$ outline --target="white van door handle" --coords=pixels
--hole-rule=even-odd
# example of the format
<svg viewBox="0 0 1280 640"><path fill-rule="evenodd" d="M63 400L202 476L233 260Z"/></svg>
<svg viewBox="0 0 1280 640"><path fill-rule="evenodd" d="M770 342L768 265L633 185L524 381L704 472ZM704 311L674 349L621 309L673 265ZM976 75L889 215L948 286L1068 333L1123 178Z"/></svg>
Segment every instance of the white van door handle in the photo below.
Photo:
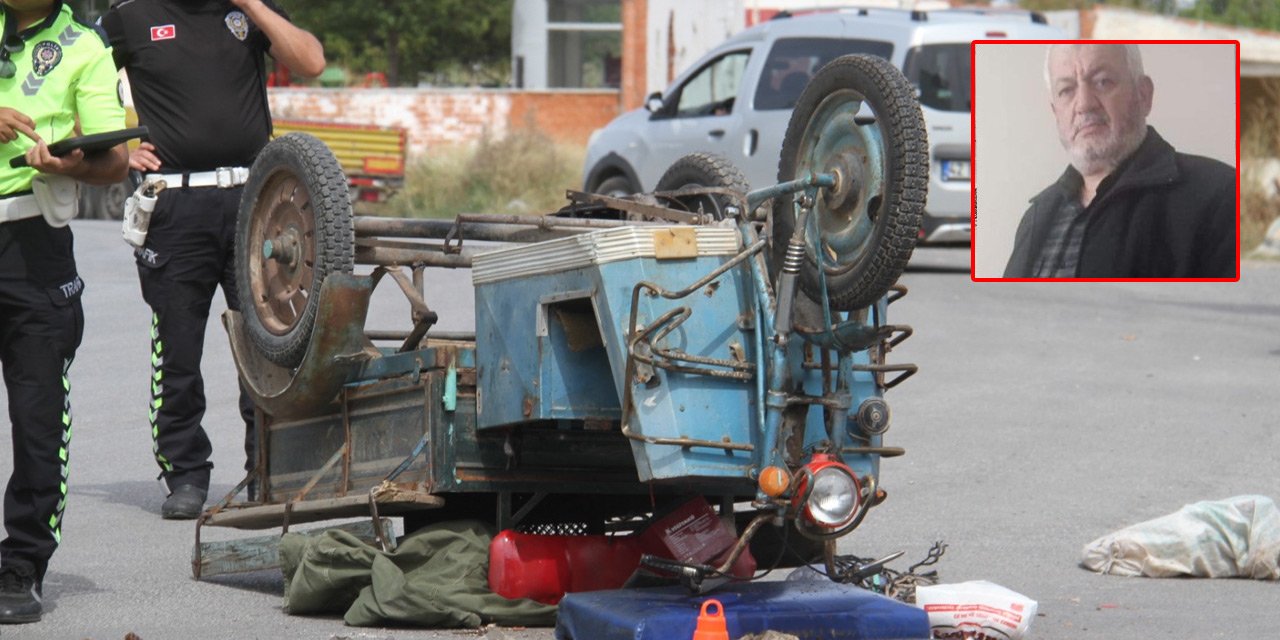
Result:
<svg viewBox="0 0 1280 640"><path fill-rule="evenodd" d="M758 131L754 129L750 129L744 138L743 143L743 155L747 157L753 156L757 150L758 142Z"/></svg>
<svg viewBox="0 0 1280 640"><path fill-rule="evenodd" d="M725 130L721 129L716 129L708 132L708 137L715 140L718 140L723 138L725 134Z"/></svg>

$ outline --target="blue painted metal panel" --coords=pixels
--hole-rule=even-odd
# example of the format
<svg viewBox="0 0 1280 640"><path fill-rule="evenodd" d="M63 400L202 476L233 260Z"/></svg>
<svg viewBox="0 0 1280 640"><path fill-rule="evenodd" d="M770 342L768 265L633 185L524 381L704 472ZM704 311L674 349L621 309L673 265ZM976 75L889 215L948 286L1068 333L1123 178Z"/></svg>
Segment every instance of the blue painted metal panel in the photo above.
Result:
<svg viewBox="0 0 1280 640"><path fill-rule="evenodd" d="M600 345L578 350L569 345L568 332L556 309L567 305L577 309L593 300L596 276L593 269L574 269L560 273L534 276L476 286L476 313L479 428L487 428L537 420L562 419L616 419L620 417L619 402L613 386L606 352Z"/></svg>
<svg viewBox="0 0 1280 640"><path fill-rule="evenodd" d="M755 402L754 384L744 381L662 370L655 371L654 383L640 384L623 380L626 360L625 330L630 314L633 285L643 280L673 291L682 290L728 261L726 257L704 257L679 261L627 260L600 266L602 308L608 311L601 324L613 331L615 338L608 343L619 398L624 395L624 384L633 384L634 411L630 427L635 434L660 438L688 438L759 445L759 433L754 420ZM715 285L679 301L641 295L637 323L645 326L674 308L688 306L690 314L687 320L655 346L662 348L676 348L695 356L729 359L735 350L745 354L747 363L754 360L755 342L752 332L742 329L744 315L754 318L752 288L742 269L726 272ZM635 441L633 445L641 480L702 476L747 478L753 462L751 452L673 446Z"/></svg>
<svg viewBox="0 0 1280 640"><path fill-rule="evenodd" d="M839 638L853 640L923 640L930 637L928 618L923 610L856 587L829 582L763 582L733 583L706 596L690 596L681 588L611 590L568 594L559 604L555 634L556 640L664 640L692 638L702 603L710 597L720 601L723 607L728 635L731 639L772 630L810 640Z"/></svg>
<svg viewBox="0 0 1280 640"><path fill-rule="evenodd" d="M766 442L779 413L772 409L766 421L760 403L765 372L754 371L755 379L737 379L655 367L627 381L628 343L634 293L639 282L650 285L636 300L636 328L651 328L662 322L668 331L654 335L651 347L697 357L754 364L760 361L787 368L789 376L767 378L778 390L796 383L807 396L823 396L822 372L803 368L803 361L818 362L821 348L794 337L784 357L757 358L762 342L755 332L758 325L769 326L770 313L761 318L756 308L759 292L746 262L720 275L716 281L681 299L650 295L651 290L682 291L732 259L732 255L702 255L694 258L664 259L640 256L537 270L538 263L522 255L534 272L510 268L500 281L485 280L476 286L479 427L490 428L538 420L613 419L629 415L628 431L645 439L708 441L754 447L754 451L632 440L632 446L640 481L691 478L747 479L756 465L780 462L776 442ZM853 370L853 365L871 362L866 350L842 359L833 350L828 360L838 365L839 399L847 405L829 432L821 405L812 405L804 419L803 443L814 451L833 438L846 446L880 446L880 436L853 441L859 431L852 421L862 400L880 395L873 373ZM859 475L878 475L879 455L845 454L845 462ZM682 363L693 368L727 370L716 365ZM783 403L785 394L770 392L770 403ZM629 414L620 405L630 391L632 404ZM554 260L559 252L538 248L542 255ZM885 317L882 300L874 317Z"/></svg>
<svg viewBox="0 0 1280 640"><path fill-rule="evenodd" d="M626 336L633 287L643 280L671 290L683 289L727 261L723 255L676 260L630 259L561 272L476 285L479 427L485 428L543 419L619 418L627 356ZM683 437L754 444L759 439L753 427L754 395L751 382L659 370L650 384L636 384L632 431L649 437ZM741 328L743 317L753 315L752 291L743 272L729 271L707 290L677 301L641 295L638 323L645 324L674 308L688 306L691 317L656 346L679 349L693 355L728 359L736 352L754 360L754 335ZM752 462L750 452L633 443L641 480L702 476L742 478L748 475ZM557 318L556 309L563 306L582 311L584 302L589 299L601 346L575 350L569 344L567 324Z"/></svg>

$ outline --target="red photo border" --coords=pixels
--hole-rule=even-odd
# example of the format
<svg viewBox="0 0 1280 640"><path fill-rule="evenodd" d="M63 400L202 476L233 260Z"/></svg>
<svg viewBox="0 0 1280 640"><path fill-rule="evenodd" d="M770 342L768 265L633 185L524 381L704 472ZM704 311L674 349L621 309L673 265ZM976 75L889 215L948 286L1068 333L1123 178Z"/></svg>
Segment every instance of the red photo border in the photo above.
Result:
<svg viewBox="0 0 1280 640"><path fill-rule="evenodd" d="M972 282L1070 282L1239 282L1241 273L1240 207L1241 203L1240 158L1240 42L1236 40L998 40L986 39L971 41L971 107L970 112L971 122L970 187L971 211L970 274ZM1220 45L1229 44L1235 47L1235 108L1236 124L1235 155L1236 187L1236 271L1233 278L997 278L976 276L976 247L978 240L976 221L976 184L978 176L976 158L976 112L978 108L976 80L976 49L979 44L1012 45L1039 44L1115 44Z"/></svg>

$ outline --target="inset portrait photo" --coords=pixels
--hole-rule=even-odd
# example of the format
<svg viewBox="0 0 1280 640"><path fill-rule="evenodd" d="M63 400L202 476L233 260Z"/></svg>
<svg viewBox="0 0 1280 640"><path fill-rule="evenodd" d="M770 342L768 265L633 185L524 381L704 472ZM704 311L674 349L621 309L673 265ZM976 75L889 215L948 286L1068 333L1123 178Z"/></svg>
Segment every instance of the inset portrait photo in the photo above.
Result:
<svg viewBox="0 0 1280 640"><path fill-rule="evenodd" d="M1126 42L1081 40L1056 42L976 41L973 48L973 166L974 214L972 275L974 280L1195 280L1236 281L1239 277L1238 149L1239 45L1236 41Z"/></svg>

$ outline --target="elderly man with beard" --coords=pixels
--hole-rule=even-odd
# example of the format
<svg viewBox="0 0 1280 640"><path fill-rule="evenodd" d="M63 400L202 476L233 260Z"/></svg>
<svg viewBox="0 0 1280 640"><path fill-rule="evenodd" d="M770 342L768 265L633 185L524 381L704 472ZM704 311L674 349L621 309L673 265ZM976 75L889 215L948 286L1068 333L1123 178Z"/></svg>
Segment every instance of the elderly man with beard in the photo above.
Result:
<svg viewBox="0 0 1280 640"><path fill-rule="evenodd" d="M1145 74L1137 45L1051 45L1046 58L1046 75L1060 140L1070 156L1070 165L1058 180L1033 198L1017 229L1014 248L1003 276L1013 278L1233 278L1236 274L1235 169L1213 159L1179 153L1145 122L1153 104L1154 82Z"/></svg>

